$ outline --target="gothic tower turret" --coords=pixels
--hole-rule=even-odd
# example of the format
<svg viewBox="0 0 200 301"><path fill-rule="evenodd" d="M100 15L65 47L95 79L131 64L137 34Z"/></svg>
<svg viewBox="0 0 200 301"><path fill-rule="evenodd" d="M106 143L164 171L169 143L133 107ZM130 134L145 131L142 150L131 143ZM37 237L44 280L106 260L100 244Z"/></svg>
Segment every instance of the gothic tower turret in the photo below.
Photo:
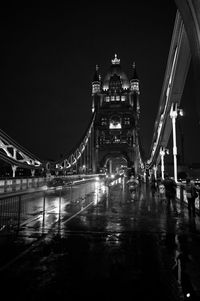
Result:
<svg viewBox="0 0 200 301"><path fill-rule="evenodd" d="M135 62L133 63L133 67L132 76L130 82L131 99L131 102L137 113L139 119L140 108L139 99L140 92L139 85L139 79L137 74Z"/></svg>
<svg viewBox="0 0 200 301"><path fill-rule="evenodd" d="M95 108L98 107L100 99L99 94L101 90L101 78L98 71L100 66L96 65L96 69L93 77L92 84L92 112L94 112Z"/></svg>

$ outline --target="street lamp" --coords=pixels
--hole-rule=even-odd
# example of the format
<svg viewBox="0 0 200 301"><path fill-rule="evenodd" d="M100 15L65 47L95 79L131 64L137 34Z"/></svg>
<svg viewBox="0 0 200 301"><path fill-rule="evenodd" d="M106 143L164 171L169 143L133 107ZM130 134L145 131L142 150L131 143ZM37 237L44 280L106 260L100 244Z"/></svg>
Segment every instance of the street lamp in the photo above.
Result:
<svg viewBox="0 0 200 301"><path fill-rule="evenodd" d="M86 169L86 165L84 164L82 167L82 172L85 173Z"/></svg>
<svg viewBox="0 0 200 301"><path fill-rule="evenodd" d="M164 158L165 154L169 154L169 150L164 147L161 147L160 150L161 164L161 177L163 181L164 179Z"/></svg>
<svg viewBox="0 0 200 301"><path fill-rule="evenodd" d="M177 152L176 135L176 119L178 115L183 116L183 110L178 108L178 104L176 103L172 103L170 112L170 116L172 120L173 139L173 149L174 167L174 179L176 183L177 181Z"/></svg>
<svg viewBox="0 0 200 301"><path fill-rule="evenodd" d="M154 178L157 179L157 169L158 169L156 164L155 166L154 164L153 168Z"/></svg>
<svg viewBox="0 0 200 301"><path fill-rule="evenodd" d="M185 164L184 153L184 134L183 129L181 125L181 123L179 119L177 119L177 126L178 126L177 130L179 131L180 135L180 141L181 155L181 159L180 161L183 166ZM180 116L184 116L185 114L186 113L181 110L181 113L179 113Z"/></svg>

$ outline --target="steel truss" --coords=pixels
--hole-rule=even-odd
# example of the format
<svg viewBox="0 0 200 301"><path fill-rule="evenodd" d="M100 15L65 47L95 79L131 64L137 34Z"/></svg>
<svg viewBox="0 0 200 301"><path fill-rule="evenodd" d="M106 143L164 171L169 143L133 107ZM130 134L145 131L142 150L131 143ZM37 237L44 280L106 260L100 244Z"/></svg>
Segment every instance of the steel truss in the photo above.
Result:
<svg viewBox="0 0 200 301"><path fill-rule="evenodd" d="M14 166L15 166L32 169L37 169L42 167L43 163L37 158L27 150L18 144L11 138L5 133L1 130L0 131L0 159Z"/></svg>
<svg viewBox="0 0 200 301"><path fill-rule="evenodd" d="M93 153L92 155L93 137L92 138L93 134L94 129L93 129L95 117L95 112L92 116L91 121L87 130L78 146L72 151L70 155L66 156L65 157L65 158L60 161L57 161L55 167L56 170L65 171L69 170L70 168L79 166L82 164L83 166L84 164L87 169L89 166L92 168L92 161ZM50 165L48 169L51 169Z"/></svg>

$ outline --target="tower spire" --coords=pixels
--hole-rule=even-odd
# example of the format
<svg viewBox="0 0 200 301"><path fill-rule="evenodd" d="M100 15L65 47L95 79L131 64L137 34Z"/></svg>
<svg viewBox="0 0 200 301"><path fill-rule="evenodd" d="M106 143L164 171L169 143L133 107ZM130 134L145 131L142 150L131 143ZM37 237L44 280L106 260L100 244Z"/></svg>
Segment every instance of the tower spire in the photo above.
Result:
<svg viewBox="0 0 200 301"><path fill-rule="evenodd" d="M117 64L118 66L120 63L120 59L117 58L117 54L115 54L115 58L111 60L112 64L115 65Z"/></svg>
<svg viewBox="0 0 200 301"><path fill-rule="evenodd" d="M100 66L96 65L94 74L93 79L92 83L93 82L98 82L99 80L99 71L98 73L99 69L99 67Z"/></svg>
<svg viewBox="0 0 200 301"><path fill-rule="evenodd" d="M100 93L101 89L101 78L99 74L99 67L97 64L95 67L95 70L92 82L92 94L93 98L92 105L92 112L94 112L95 108L95 102L96 104L95 97Z"/></svg>
<svg viewBox="0 0 200 301"><path fill-rule="evenodd" d="M136 69L136 65L135 60L132 65L133 69L133 71L131 81L134 80L138 80L139 79L138 76Z"/></svg>
<svg viewBox="0 0 200 301"><path fill-rule="evenodd" d="M133 68L132 75L130 82L131 87L131 91L135 91L138 95L139 93L139 80L138 75L136 69L136 65L135 60L132 65Z"/></svg>

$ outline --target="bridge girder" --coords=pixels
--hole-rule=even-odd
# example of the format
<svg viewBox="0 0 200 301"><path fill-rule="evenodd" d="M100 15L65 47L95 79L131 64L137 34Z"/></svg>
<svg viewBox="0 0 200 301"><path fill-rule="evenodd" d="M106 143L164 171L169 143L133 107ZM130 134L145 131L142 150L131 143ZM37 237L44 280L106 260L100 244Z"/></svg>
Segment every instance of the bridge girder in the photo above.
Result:
<svg viewBox="0 0 200 301"><path fill-rule="evenodd" d="M150 169L154 165L158 165L160 161L160 147L166 147L168 143L172 128L172 124L170 116L170 110L173 103L180 104L183 91L191 59L191 55L189 43L182 19L179 12L177 12L170 49L168 57L167 65L162 89L157 117L155 122L153 138L150 153L150 157L147 161L147 164Z"/></svg>
<svg viewBox="0 0 200 301"><path fill-rule="evenodd" d="M0 159L14 166L30 169L39 169L43 168L43 162L38 159L28 151L19 145L1 130L0 131Z"/></svg>
<svg viewBox="0 0 200 301"><path fill-rule="evenodd" d="M86 131L81 141L75 149L68 155L63 158L63 159L51 164L49 162L49 166L46 169L49 171L57 170L57 171L61 170L64 172L68 171L69 170L78 164L80 164L81 159L84 155L84 152L86 152L88 147L89 149L90 147L90 140L93 139L92 135L93 131L93 127L95 116L95 114L94 113L89 124L89 126ZM91 161L89 164L91 165Z"/></svg>
<svg viewBox="0 0 200 301"><path fill-rule="evenodd" d="M200 87L199 83L200 73L200 1L198 0L175 0L175 2L180 13L187 35L190 47L192 57L191 61L192 61L194 76L195 101L196 109L196 110L198 114L199 123L200 125L200 104L199 100L200 96Z"/></svg>

